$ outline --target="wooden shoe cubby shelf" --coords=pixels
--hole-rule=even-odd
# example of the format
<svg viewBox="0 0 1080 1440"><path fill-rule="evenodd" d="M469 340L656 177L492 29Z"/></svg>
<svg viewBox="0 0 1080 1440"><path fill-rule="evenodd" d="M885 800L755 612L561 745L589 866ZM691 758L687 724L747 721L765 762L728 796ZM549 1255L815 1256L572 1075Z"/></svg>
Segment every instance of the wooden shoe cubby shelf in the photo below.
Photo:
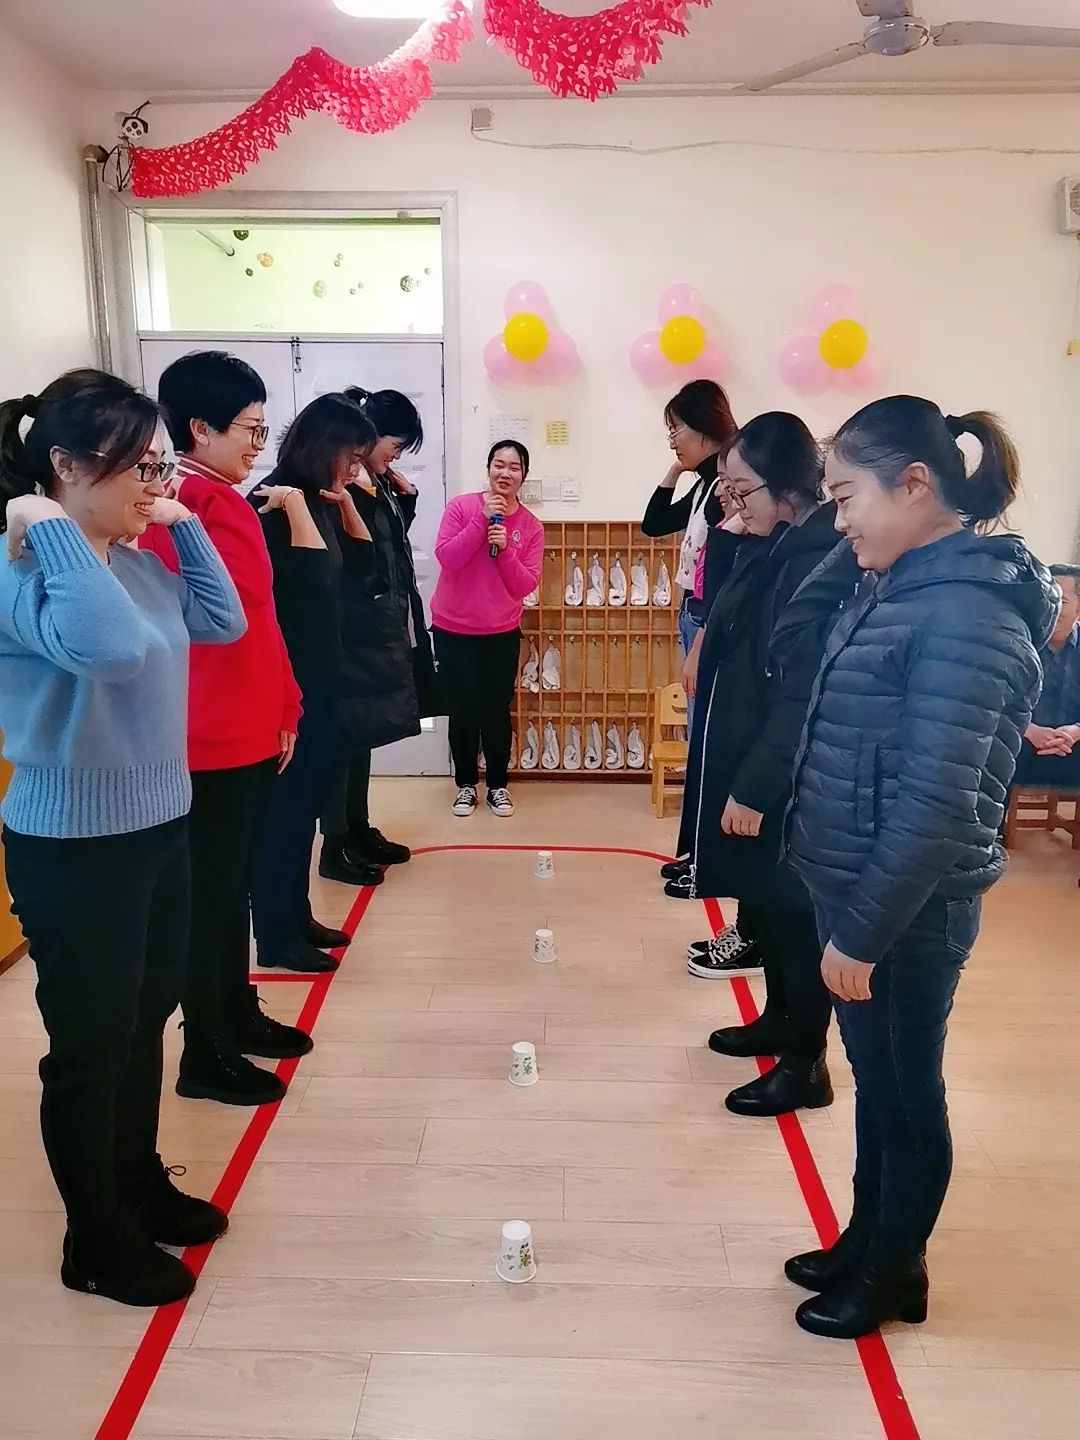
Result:
<svg viewBox="0 0 1080 1440"><path fill-rule="evenodd" d="M544 565L536 604L525 607L522 624L523 636L514 713L514 746L511 769L514 779L575 778L618 781L646 779L650 774L649 753L655 690L681 678L682 658L677 630L677 605L680 595L674 585L680 537L652 540L643 535L637 522L550 522L545 522ZM609 727L616 726L626 753L631 728L636 725L644 750L644 767L608 769L604 762ZM545 725L554 726L560 752L557 768L522 768L521 758L529 726L535 726L542 755ZM560 679L558 689L545 688L542 673L537 693L525 687L521 678L534 646L543 671L544 654L552 648L559 656ZM585 769L584 756L590 724L599 724L602 748L600 769ZM588 605L589 568L595 555L604 574L603 605ZM632 570L640 557L647 573L647 603L632 605ZM618 557L626 579L626 599L622 605L610 604L611 572ZM566 769L564 759L572 725L581 733L582 768ZM580 606L566 603L575 563L582 569L584 592ZM666 567L671 601L666 606L653 602L662 567Z"/></svg>

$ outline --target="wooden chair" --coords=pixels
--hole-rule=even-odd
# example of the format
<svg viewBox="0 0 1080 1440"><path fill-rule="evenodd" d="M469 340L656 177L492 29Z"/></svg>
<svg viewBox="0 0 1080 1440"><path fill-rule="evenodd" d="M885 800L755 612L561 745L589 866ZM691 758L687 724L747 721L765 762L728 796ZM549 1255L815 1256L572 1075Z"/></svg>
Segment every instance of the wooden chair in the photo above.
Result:
<svg viewBox="0 0 1080 1440"><path fill-rule="evenodd" d="M1073 850L1080 850L1080 791L1032 786L1015 786L1012 792L1006 817L1003 840L1006 848L1012 850L1019 830L1066 831L1071 837ZM1072 806L1072 815L1062 813L1062 805Z"/></svg>
<svg viewBox="0 0 1080 1440"><path fill-rule="evenodd" d="M674 768L684 769L687 763L689 747L687 736L688 723L687 698L682 684L674 683L655 691L654 720L651 752L652 764L652 801L656 816L663 819L665 811L666 794L665 789L667 770Z"/></svg>

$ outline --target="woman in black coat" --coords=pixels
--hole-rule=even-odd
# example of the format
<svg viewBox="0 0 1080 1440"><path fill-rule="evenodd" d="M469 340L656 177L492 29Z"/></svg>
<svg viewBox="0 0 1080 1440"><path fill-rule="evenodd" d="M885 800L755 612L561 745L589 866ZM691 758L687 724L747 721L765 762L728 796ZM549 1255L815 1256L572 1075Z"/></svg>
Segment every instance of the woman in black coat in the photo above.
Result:
<svg viewBox="0 0 1080 1440"><path fill-rule="evenodd" d="M369 795L372 750L421 733L421 719L437 713L434 696L435 673L431 642L417 585L408 534L416 514L417 490L392 467L403 453L419 450L423 442L422 421L413 403L397 391L368 392L354 386L345 392L373 426L377 439L368 456L361 481L348 489L372 542L342 592L342 638L338 709L339 743L338 759L321 825L324 840L319 869L322 877L360 886L381 884L383 866L406 863L411 857L408 847L387 840L370 822Z"/></svg>
<svg viewBox="0 0 1080 1440"><path fill-rule="evenodd" d="M833 443L826 475L838 508L838 526L868 579L829 638L797 758L789 833L790 853L813 898L824 949L822 973L832 994L856 1083L856 1156L852 1220L834 1247L789 1260L788 1278L820 1294L799 1307L796 1321L811 1333L854 1339L895 1318L917 1324L926 1317L928 1289L925 1250L949 1184L952 1152L941 1068L947 1024L959 976L979 932L981 897L1005 869L998 831L1018 751L1042 682L1039 654L1053 628L1059 599L1051 577L1015 535L981 536L975 528L1004 514L1019 481L1015 451L997 422L986 414L945 417L931 401L900 395L869 405L841 427ZM800 633L785 634L783 620L774 641L778 654L799 647Z"/></svg>
<svg viewBox="0 0 1080 1440"><path fill-rule="evenodd" d="M726 1107L741 1115L777 1115L802 1107L826 1107L833 1097L824 1055L831 1007L819 973L821 953L810 900L799 879L779 860L783 815L789 798L792 764L821 647L807 640L784 672L768 666L768 640L776 620L804 580L837 544L834 506L821 504L821 453L803 422L787 412L759 415L738 433L726 459L727 485L748 530L733 573L716 598L707 623L699 673L699 702L705 714L695 733L688 773L683 825L695 859L693 883L696 896L738 898L742 935L756 942L765 971L768 999L762 1016L751 1025L715 1031L709 1043L716 1052L738 1056L777 1054L779 1062L768 1074L730 1093ZM724 934L692 946L687 962L693 974L732 973Z"/></svg>

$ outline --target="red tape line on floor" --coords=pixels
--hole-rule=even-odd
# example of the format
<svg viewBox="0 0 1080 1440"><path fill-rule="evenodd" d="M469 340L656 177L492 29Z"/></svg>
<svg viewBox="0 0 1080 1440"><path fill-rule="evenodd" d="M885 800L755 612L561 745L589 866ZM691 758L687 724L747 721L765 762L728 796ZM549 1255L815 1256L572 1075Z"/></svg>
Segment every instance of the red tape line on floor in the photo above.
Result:
<svg viewBox="0 0 1080 1440"><path fill-rule="evenodd" d="M186 1301L155 1311L94 1440L128 1440L183 1317ZM881 1333L857 1341L858 1352L887 1440L921 1440ZM838 1234L837 1219L797 1114L778 1117L778 1127L808 1210L822 1246L832 1245ZM231 1210L280 1108L280 1103L257 1108L229 1161L212 1199L222 1209ZM259 975L258 980L309 981L311 988L296 1024L312 1032L333 979L333 972L319 976ZM672 857L637 849L594 846L552 846L552 852L634 856L662 863ZM434 845L417 849L413 855L450 852L535 852L536 845L474 845ZM739 978L730 981L743 1023L757 1019L758 1012L747 980ZM361 890L343 927L350 936L354 935L375 893L374 887ZM209 1254L209 1246L185 1251L184 1260L197 1276L201 1273ZM716 900L706 900L705 909L714 933L722 929L723 915ZM275 1072L288 1082L294 1076L299 1060L280 1061ZM758 1059L761 1074L771 1068L767 1059Z"/></svg>

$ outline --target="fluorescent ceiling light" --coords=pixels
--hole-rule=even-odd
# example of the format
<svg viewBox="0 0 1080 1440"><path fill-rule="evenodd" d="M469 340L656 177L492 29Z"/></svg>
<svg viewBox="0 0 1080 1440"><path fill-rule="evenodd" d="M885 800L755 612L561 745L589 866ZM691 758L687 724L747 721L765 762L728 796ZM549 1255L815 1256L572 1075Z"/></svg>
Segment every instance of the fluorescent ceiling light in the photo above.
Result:
<svg viewBox="0 0 1080 1440"><path fill-rule="evenodd" d="M431 0L333 0L334 5L343 13L354 18L397 19L426 19L432 8Z"/></svg>

